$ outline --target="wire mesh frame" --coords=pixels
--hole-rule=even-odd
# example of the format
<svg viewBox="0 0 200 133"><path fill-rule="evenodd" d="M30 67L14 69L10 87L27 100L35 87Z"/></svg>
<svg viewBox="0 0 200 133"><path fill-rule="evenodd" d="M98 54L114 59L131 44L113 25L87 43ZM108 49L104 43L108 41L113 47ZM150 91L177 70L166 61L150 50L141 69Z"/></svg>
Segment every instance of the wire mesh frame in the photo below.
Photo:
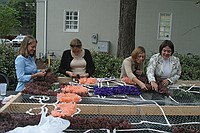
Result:
<svg viewBox="0 0 200 133"><path fill-rule="evenodd" d="M191 129L191 128L200 130L200 115L198 116L167 116L167 120L168 120L170 124L167 123L165 118L161 115L123 115L97 114L76 114L79 116L86 118L92 118L94 117L105 116L115 120L125 119L127 120L134 125L134 128L133 129L121 130L116 130L116 132L150 132L148 131L159 132L161 131L166 132L171 132L172 130L172 126L175 125L179 126L183 126L186 128ZM44 108L44 105L42 104L34 104L36 103L28 104L18 104L14 103L10 105L5 112L15 113L16 115L20 113L24 113L26 112L31 108L36 108L38 109L43 106ZM47 105L46 107L48 108L49 112L53 109L53 106L51 106ZM37 113L41 111L39 110L35 110L33 111ZM97 131L98 130L94 131L97 132Z"/></svg>
<svg viewBox="0 0 200 133"><path fill-rule="evenodd" d="M164 117L165 116L164 113L165 113L163 110L163 116L159 116L149 115L151 116L145 115L131 115L134 116L134 120L136 117L140 117L139 121L135 123L139 128L138 129L134 129L131 131L136 132L141 131L142 128L144 132L147 131L153 131L157 132L162 131L171 132L171 128L170 127L174 125L184 126L185 127L199 129L200 125L199 126L200 121L198 120L200 120L198 115L192 116L193 115L187 116L181 116L175 115ZM149 106L151 102L152 103L154 104L158 107L160 106L156 101L152 100L147 100L140 97L141 100L138 101L143 101L143 104L141 105L147 104L144 106ZM189 88L190 89L185 90L181 89L177 88L179 89L173 89L173 90L182 92L191 93L193 94L194 92L193 90ZM195 104L191 103L180 103L176 101L174 105L188 105L186 104L193 105L197 105L200 103L196 102ZM122 115L124 119L133 118L131 117L126 115ZM140 110L140 114L145 114L145 112L142 113L142 110ZM125 131L115 131L118 132L127 132ZM133 99L128 99L132 102ZM114 118L119 116L115 115ZM127 98L131 98L129 97L124 97ZM101 97L99 100L102 100ZM162 110L162 107L159 109ZM106 115L104 114L99 114L102 115ZM197 91L199 90L195 91L195 92L199 92ZM194 93L198 95L198 93ZM98 97L94 97L96 98L98 99ZM197 101L198 99L199 97L197 97ZM119 99L122 100L123 102L123 99ZM180 111L182 111L181 108ZM108 98L107 100L109 101ZM79 114L82 115L84 114ZM136 99L138 99L137 97ZM93 113L92 115L94 115ZM111 116L110 114L109 116ZM126 118L127 117L129 118ZM175 119L172 119L173 118Z"/></svg>
<svg viewBox="0 0 200 133"><path fill-rule="evenodd" d="M105 115L98 114L94 115L78 115L84 118L92 118L102 116L108 117L115 120L125 119L127 120L134 125L134 128L130 129L120 129L112 131L109 132L118 133L139 132L141 133L148 132L165 132L165 133L169 132L171 133L172 131L172 126L181 126L190 129L195 129L199 130L200 128L200 123L182 123L177 121L177 119L180 120L184 121L188 119L199 119L200 117L200 116L179 116L169 116L168 118L171 123L175 123L171 125L163 124L165 123L162 118L162 116L142 116L124 115ZM100 131L89 129L88 130L84 130L86 132L102 132L102 130ZM68 132L74 132L77 130L67 129L65 130ZM157 121L158 122L151 122L152 120ZM178 122L180 124L175 124ZM106 130L103 131L106 132ZM83 130L81 131L83 132Z"/></svg>
<svg viewBox="0 0 200 133"><path fill-rule="evenodd" d="M123 132L130 132L149 131L158 131L171 132L173 124L174 125L180 125L185 127L197 129L199 130L200 126L200 116L167 116L167 120L168 120L170 124L167 124L166 119L161 115L123 115L97 114L77 114L82 117L89 118L101 116L105 116L116 120L125 119L132 123L134 125L134 129L130 130L130 129L118 131ZM15 103L14 105L14 103L9 106L9 108L4 112L8 112L15 113L15 114L27 112L31 108L36 108L38 109L44 105L42 104L23 104L19 105ZM49 113L53 108L53 106L46 105L48 106L45 106L49 109ZM41 111L39 110L35 110L33 111L37 113ZM20 112L17 113L17 110L18 111Z"/></svg>
<svg viewBox="0 0 200 133"><path fill-rule="evenodd" d="M200 103L200 102L192 103L180 103L174 100L176 97L171 96L166 99L158 100L147 100L141 95L140 97L136 96L129 96L125 95L127 96L113 96L104 98L96 96L97 97L83 97L81 102L79 103L82 104L86 104L113 105L122 105L121 107L123 107L123 105L128 105L144 106L143 109L139 109L140 114L146 105L147 109L145 110L148 110L148 108L152 110L152 109L155 111L153 112L158 112L157 114L164 114L164 111L161 113L163 107L160 106L162 106L166 107L168 105L173 105L175 110L176 111L170 111L172 112L170 115L174 115L185 114L180 112L182 112L187 109L187 113L185 115L192 113L194 114L192 115L198 115L198 113L195 108L195 111L193 106L199 107L198 106ZM15 101L14 99L14 103L42 103L46 104L48 103L52 104L57 102L56 97L50 96L36 96L25 94L21 94ZM192 94L194 93L192 92L192 93L188 91L192 91L193 91L191 87L187 90L184 90L179 88L173 89L171 90L186 92ZM150 107L152 104L159 108L161 109L159 109L151 108ZM148 112L144 112L144 114L149 114ZM197 97L197 101L198 99L199 101L200 97ZM190 107L186 106L188 105L193 105ZM90 110L86 110L89 112L90 112ZM170 114L168 112L167 115L168 115ZM177 105L178 107L178 108L176 107ZM179 107L182 106L184 107ZM97 112L100 113L102 112Z"/></svg>
<svg viewBox="0 0 200 133"><path fill-rule="evenodd" d="M163 97L160 99L153 99L155 101L159 104L162 105L173 105L177 106L182 105L200 105L200 86L198 91L190 89L191 90L175 89L170 89L171 94L168 98L167 96ZM82 97L82 102L81 100L80 104L99 104L124 105L131 105L146 104L147 102L147 100L151 100L152 99L146 98L142 95L145 98L141 99L141 97L140 97L132 95L117 95L106 97L94 96L86 97ZM37 96L27 94L23 94L13 102L28 103L55 103L57 100L55 96L41 96L37 95ZM159 94L158 94L154 97L159 97ZM144 101L144 99L145 99L147 99L145 102ZM155 94L157 93L153 93L151 94ZM146 94L148 93L143 93Z"/></svg>

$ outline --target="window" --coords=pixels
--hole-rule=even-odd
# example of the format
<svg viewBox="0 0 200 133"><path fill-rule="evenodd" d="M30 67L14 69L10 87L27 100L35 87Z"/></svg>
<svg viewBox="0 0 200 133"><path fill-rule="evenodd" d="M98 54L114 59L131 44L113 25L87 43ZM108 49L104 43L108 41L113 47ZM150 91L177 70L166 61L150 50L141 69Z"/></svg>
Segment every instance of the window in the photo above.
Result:
<svg viewBox="0 0 200 133"><path fill-rule="evenodd" d="M158 40L170 40L171 38L171 31L172 17L172 13L159 13L159 21L158 25L159 23L158 28Z"/></svg>
<svg viewBox="0 0 200 133"><path fill-rule="evenodd" d="M65 10L64 13L64 32L78 32L79 26L79 13L78 11L70 10Z"/></svg>

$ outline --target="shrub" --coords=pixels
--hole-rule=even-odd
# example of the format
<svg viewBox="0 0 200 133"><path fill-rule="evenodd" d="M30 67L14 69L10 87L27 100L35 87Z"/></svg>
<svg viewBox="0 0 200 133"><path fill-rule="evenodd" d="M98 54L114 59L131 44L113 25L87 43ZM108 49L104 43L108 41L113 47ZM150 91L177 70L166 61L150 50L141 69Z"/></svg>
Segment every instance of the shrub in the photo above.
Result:
<svg viewBox="0 0 200 133"><path fill-rule="evenodd" d="M60 57L56 59L53 59L51 62L51 66L50 67L55 75L60 76L65 76L65 75L58 73L59 66L61 61L61 57Z"/></svg>
<svg viewBox="0 0 200 133"><path fill-rule="evenodd" d="M97 52L92 52L92 54L93 60L96 68L95 75L94 73L93 77L97 77L101 78L106 77L114 77L119 78L120 76L120 74L121 70L120 70L122 63L123 60L121 58L117 58L114 56L107 53Z"/></svg>
<svg viewBox="0 0 200 133"><path fill-rule="evenodd" d="M0 72L2 72L6 74L7 74L7 76L9 79L9 86L8 90L15 90L16 84L16 80L15 65L14 61L16 57L16 53L13 47L6 45L0 45Z"/></svg>
<svg viewBox="0 0 200 133"><path fill-rule="evenodd" d="M191 54L183 55L176 53L175 52L175 56L178 57L179 57L182 69L182 71L180 79L185 80L200 80L200 57L199 55L195 55Z"/></svg>

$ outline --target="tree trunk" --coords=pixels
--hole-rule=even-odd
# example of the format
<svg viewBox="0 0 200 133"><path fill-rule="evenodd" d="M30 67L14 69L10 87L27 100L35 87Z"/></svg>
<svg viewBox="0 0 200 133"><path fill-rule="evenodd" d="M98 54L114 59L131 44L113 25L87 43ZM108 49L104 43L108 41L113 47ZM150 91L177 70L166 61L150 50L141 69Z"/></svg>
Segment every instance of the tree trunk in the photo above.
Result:
<svg viewBox="0 0 200 133"><path fill-rule="evenodd" d="M136 14L137 0L120 0L120 11L119 28L119 33L118 44L117 53L117 57L120 57L125 58L131 55L131 53L135 47L135 32Z"/></svg>

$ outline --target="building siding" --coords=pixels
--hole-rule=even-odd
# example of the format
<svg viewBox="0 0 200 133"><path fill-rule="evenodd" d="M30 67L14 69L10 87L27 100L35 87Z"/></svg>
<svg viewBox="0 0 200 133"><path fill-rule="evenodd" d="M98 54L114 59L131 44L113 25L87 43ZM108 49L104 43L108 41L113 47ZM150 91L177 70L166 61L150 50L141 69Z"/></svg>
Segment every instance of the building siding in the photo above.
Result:
<svg viewBox="0 0 200 133"><path fill-rule="evenodd" d="M69 42L74 38L79 38L82 42L84 47L93 50L97 51L97 44L93 44L91 40L92 33L98 33L98 41L110 41L110 47L109 52L114 55L116 55L118 42L118 30L119 22L120 4L120 0L53 0L47 0L47 13L46 52L54 52L57 57L61 55L64 50L69 48ZM200 55L199 50L200 46L199 42L200 28L200 18L199 14L200 10L200 5L196 5L194 1L182 0L138 0L137 6L136 25L136 46L141 45L145 47L148 54L158 52L158 48L162 41L157 39L158 23L158 18L159 12L172 12L172 26L171 39L175 45L175 50L179 53L184 54L191 53ZM36 35L38 42L37 53L43 53L45 45L44 42L44 0L37 0L37 24ZM72 9L79 10L79 17L80 23L79 28L79 32L75 33L63 32L63 17L65 9Z"/></svg>

